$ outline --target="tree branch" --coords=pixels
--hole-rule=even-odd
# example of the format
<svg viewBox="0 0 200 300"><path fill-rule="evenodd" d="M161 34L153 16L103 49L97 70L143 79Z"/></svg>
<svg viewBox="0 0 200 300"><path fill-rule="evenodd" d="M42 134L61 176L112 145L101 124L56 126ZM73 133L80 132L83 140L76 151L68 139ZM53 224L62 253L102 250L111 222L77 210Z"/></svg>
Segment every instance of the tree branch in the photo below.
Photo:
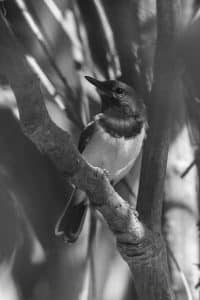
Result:
<svg viewBox="0 0 200 300"><path fill-rule="evenodd" d="M150 232L147 231L146 237L149 236L151 248L155 247L153 252L155 256L147 255L146 265L141 263L138 267L136 263L130 262L129 264L135 279L136 288L141 299L172 299L174 298L169 277L165 245L162 240L161 227L161 220L163 197L163 190L169 143L169 138L171 129L173 125L173 103L176 98L180 96L180 76L181 70L179 62L176 55L176 44L179 32L179 12L180 0L157 0L157 24L158 28L157 39L157 45L155 57L154 76L154 80L152 89L148 103L150 128L144 150L141 179L138 202L137 208L138 208L140 219L146 226ZM148 288L152 285L152 290Z"/></svg>

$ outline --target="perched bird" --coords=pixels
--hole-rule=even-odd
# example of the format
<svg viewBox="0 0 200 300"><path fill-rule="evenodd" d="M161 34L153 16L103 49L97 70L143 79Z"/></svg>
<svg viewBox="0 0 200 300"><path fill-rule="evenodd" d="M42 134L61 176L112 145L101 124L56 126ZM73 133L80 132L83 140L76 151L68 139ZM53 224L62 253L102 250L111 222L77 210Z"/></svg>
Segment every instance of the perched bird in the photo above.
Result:
<svg viewBox="0 0 200 300"><path fill-rule="evenodd" d="M110 181L114 185L127 175L134 164L142 148L143 142L146 135L147 123L146 111L144 103L138 96L133 88L122 82L114 80L103 81L99 81L91 77L85 76L86 79L97 88L98 93L101 95L102 101L101 113L95 115L93 121L88 124L81 134L78 147L83 156L90 164L107 170ZM55 230L55 235L63 235L68 242L72 242L76 241L81 231L89 204L86 197L81 195L78 202L75 201L75 193L79 193L77 189L74 189L65 209L58 221Z"/></svg>

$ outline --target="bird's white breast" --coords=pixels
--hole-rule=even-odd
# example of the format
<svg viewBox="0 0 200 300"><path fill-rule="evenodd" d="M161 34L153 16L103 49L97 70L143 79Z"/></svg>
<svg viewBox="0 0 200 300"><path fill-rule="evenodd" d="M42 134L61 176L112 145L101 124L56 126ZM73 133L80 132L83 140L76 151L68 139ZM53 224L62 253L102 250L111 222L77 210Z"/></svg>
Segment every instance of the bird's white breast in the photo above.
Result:
<svg viewBox="0 0 200 300"><path fill-rule="evenodd" d="M132 138L127 139L123 137L119 138L113 137L102 128L99 125L97 130L84 150L83 155L87 161L91 164L95 166L100 167L109 171L110 180L113 180L115 183L122 179L129 172L133 165L141 150L145 136L145 125L141 130L140 134Z"/></svg>

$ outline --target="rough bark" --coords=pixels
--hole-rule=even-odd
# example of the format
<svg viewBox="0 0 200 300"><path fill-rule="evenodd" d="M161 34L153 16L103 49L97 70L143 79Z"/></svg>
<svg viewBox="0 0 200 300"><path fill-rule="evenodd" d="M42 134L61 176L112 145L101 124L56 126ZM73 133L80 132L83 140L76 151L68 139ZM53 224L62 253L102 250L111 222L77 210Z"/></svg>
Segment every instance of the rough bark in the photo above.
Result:
<svg viewBox="0 0 200 300"><path fill-rule="evenodd" d="M20 115L20 121L25 134L33 141L40 150L48 155L61 173L66 175L67 180L86 192L93 204L95 204L106 220L116 237L118 248L122 256L128 264L133 274L139 299L163 299L169 300L174 299L170 284L167 262L166 251L161 232L161 218L163 187L165 172L171 123L170 115L175 94L176 83L179 77L179 70L174 55L174 46L176 35L176 14L179 1L157 0L158 14L158 42L155 65L155 80L151 94L150 117L150 127L149 136L145 148L141 187L140 189L138 207L140 214L139 218L132 207L117 194L110 184L105 172L88 164L81 156L72 142L70 135L59 128L51 121L44 104L38 81L29 71L23 59L23 54L8 28L2 16L0 20L1 41L0 48L0 57L1 73L8 78L16 97Z"/></svg>

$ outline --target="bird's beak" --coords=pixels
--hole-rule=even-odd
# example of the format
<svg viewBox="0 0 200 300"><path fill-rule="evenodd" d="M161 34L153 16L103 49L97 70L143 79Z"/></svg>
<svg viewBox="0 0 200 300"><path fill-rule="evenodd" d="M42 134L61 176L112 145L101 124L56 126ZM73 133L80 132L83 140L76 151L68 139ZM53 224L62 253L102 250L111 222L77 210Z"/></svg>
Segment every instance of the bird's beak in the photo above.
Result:
<svg viewBox="0 0 200 300"><path fill-rule="evenodd" d="M89 76L85 76L86 79L97 88L97 90L102 96L106 95L104 96L111 96L111 93L106 86L104 81L100 81L96 79Z"/></svg>

